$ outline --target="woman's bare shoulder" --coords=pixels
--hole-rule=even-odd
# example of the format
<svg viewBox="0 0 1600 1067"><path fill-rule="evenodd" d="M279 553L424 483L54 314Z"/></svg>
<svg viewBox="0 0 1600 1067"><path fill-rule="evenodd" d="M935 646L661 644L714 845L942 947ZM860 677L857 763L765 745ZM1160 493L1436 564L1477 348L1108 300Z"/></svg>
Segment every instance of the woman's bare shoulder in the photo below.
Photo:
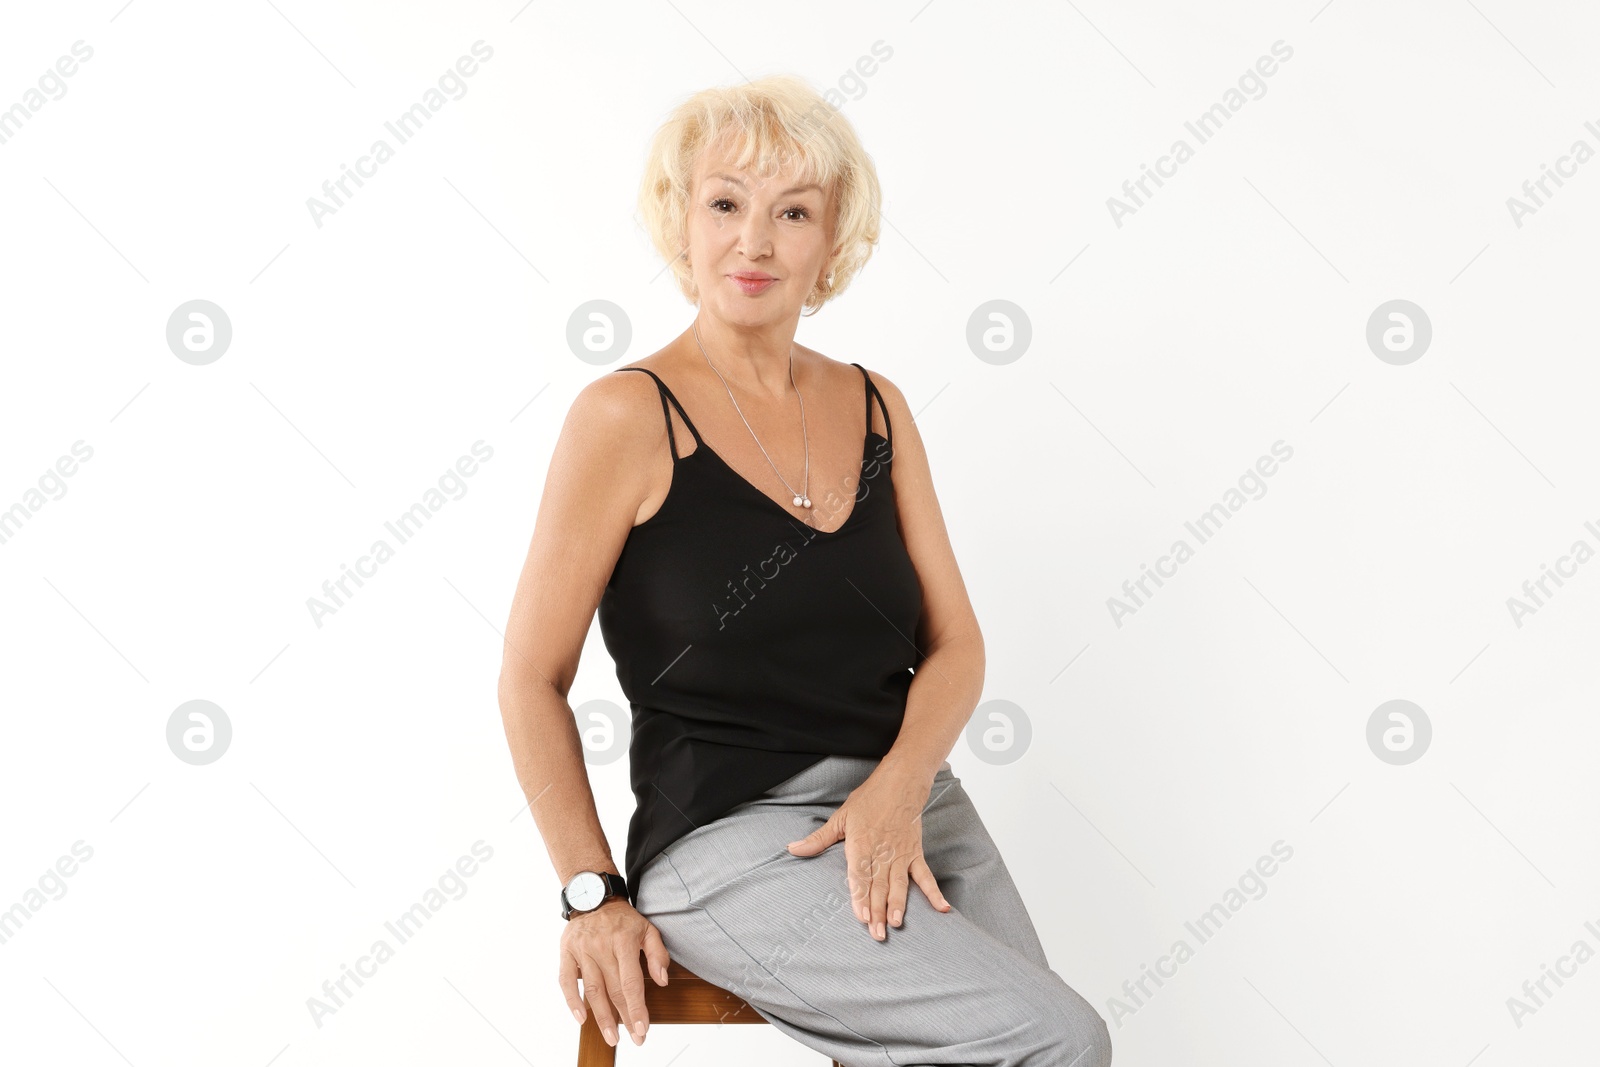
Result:
<svg viewBox="0 0 1600 1067"><path fill-rule="evenodd" d="M897 428L911 423L912 416L905 398L899 387L869 360L837 360L817 353L818 358L839 369L840 377L847 377L858 391L861 387L861 378L864 371L882 397L892 425ZM881 420L876 404L871 404L874 429L879 427Z"/></svg>
<svg viewBox="0 0 1600 1067"><path fill-rule="evenodd" d="M665 428L660 412L662 401L655 380L642 369L659 373L662 362L657 353L601 374L583 386L574 399L567 417L569 423L578 422L592 425L601 434L640 449L648 448L655 438L665 436Z"/></svg>

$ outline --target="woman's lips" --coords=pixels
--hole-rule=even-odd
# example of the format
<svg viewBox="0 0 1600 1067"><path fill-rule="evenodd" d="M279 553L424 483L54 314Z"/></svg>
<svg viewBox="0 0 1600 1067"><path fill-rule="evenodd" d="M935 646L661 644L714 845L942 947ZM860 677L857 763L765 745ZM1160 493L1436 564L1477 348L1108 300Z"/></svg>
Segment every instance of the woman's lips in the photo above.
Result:
<svg viewBox="0 0 1600 1067"><path fill-rule="evenodd" d="M729 276L746 295L757 295L776 283L778 279L772 278L758 278L744 277L737 275Z"/></svg>

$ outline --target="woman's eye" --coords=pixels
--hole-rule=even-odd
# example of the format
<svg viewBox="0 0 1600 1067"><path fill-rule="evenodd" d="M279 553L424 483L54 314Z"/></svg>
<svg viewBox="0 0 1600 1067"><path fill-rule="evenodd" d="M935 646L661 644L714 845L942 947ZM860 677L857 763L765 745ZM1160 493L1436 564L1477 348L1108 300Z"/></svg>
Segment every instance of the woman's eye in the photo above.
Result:
<svg viewBox="0 0 1600 1067"><path fill-rule="evenodd" d="M785 215L792 213L798 213L802 218L802 219L810 217L810 213L804 207L793 207L786 210Z"/></svg>
<svg viewBox="0 0 1600 1067"><path fill-rule="evenodd" d="M709 206L715 211L721 211L720 205L727 204L730 208L734 205L728 199L722 198L713 201Z"/></svg>

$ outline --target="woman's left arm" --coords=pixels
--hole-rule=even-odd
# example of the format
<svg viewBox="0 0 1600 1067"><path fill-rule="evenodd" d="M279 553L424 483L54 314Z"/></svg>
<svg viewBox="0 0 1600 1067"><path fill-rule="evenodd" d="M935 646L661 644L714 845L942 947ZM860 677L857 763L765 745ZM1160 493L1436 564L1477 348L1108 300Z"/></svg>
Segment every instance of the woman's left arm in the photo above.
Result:
<svg viewBox="0 0 1600 1067"><path fill-rule="evenodd" d="M909 882L913 879L938 911L950 909L922 855L922 816L934 777L964 729L981 695L985 669L984 642L957 564L933 486L927 455L904 396L887 378L872 376L885 402L893 428L894 446L891 469L901 534L922 587L923 608L914 640L920 660L909 689L904 719L896 741L874 771L816 831L789 846L795 856L814 856L838 841L844 840L853 911L877 940L886 938L886 925L902 925Z"/></svg>

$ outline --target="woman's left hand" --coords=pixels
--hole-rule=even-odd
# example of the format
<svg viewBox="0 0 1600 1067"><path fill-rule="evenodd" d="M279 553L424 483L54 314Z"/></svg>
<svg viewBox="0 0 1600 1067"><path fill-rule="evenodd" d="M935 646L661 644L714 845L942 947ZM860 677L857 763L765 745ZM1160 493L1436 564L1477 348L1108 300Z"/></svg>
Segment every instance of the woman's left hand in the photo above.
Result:
<svg viewBox="0 0 1600 1067"><path fill-rule="evenodd" d="M880 767L847 797L823 826L788 846L791 854L804 857L815 856L842 839L844 843L850 895L856 919L868 924L869 932L878 940L886 939L886 925L902 926L909 880L913 878L926 897L941 913L951 910L922 854L922 816L932 781L920 782Z"/></svg>

